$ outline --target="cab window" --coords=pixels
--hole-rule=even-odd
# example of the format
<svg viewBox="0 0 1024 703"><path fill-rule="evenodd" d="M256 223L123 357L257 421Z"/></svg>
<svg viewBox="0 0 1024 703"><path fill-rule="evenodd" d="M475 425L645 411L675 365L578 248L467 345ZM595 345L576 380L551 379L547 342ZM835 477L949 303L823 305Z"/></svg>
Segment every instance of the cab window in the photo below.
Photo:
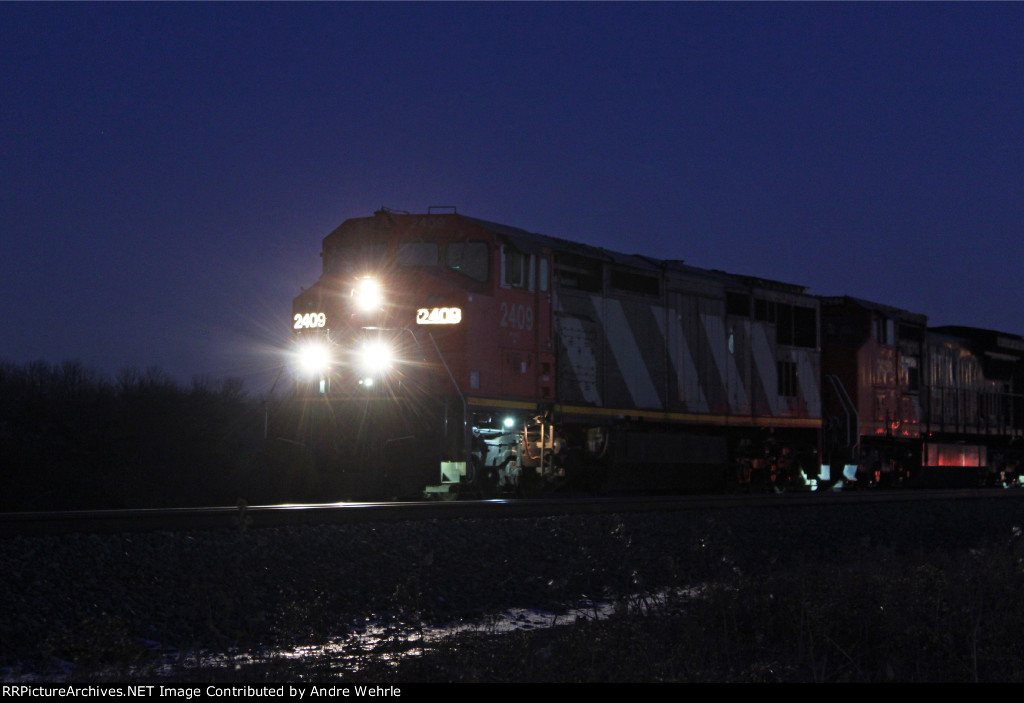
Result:
<svg viewBox="0 0 1024 703"><path fill-rule="evenodd" d="M439 259L438 245L434 242L407 242L399 245L397 253L397 264L405 266L437 266Z"/></svg>
<svg viewBox="0 0 1024 703"><path fill-rule="evenodd" d="M486 282L489 277L489 248L487 242L452 242L446 247L445 262L447 267L480 282Z"/></svg>
<svg viewBox="0 0 1024 703"><path fill-rule="evenodd" d="M357 271L374 270L378 268L385 257L386 247L382 244L344 245L333 244L323 250L321 255L323 260L323 272L327 275L333 275Z"/></svg>

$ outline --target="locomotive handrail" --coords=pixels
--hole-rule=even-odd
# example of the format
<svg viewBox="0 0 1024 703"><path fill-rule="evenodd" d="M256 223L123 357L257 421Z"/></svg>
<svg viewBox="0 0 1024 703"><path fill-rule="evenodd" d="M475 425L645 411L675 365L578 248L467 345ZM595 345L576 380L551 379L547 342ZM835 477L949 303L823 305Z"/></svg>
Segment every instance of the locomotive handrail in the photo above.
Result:
<svg viewBox="0 0 1024 703"><path fill-rule="evenodd" d="M859 431L855 431L859 426L859 415L853 402L841 381L835 374L825 374L824 376L831 384L846 414L847 422L847 441L849 446L856 449L858 456L860 442ZM855 425L851 427L851 418L855 419ZM855 436L857 441L851 441Z"/></svg>

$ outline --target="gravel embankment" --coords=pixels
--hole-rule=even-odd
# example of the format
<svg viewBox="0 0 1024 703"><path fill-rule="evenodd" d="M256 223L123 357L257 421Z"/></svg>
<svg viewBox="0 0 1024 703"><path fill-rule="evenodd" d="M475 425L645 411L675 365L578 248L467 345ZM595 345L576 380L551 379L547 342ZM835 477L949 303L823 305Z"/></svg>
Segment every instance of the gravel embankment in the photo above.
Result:
<svg viewBox="0 0 1024 703"><path fill-rule="evenodd" d="M809 562L842 560L850 550L876 546L898 553L936 546L948 549L1011 542L1014 527L1024 527L1024 499L1009 499L695 511L651 514L504 520L461 520L222 531L0 539L0 603L0 679L48 671L57 662L71 662L82 669L139 657L143 643L181 650L324 642L380 618L436 623L480 616L509 607L563 608L585 597L596 599L663 586L701 583L739 569L749 573L793 558Z"/></svg>

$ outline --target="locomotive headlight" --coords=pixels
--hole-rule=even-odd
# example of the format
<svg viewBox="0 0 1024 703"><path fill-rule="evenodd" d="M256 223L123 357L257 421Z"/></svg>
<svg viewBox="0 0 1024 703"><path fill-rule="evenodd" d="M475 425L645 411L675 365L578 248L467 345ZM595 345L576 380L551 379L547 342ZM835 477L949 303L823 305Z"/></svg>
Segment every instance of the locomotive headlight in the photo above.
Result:
<svg viewBox="0 0 1024 703"><path fill-rule="evenodd" d="M375 280L371 278L363 278L358 281L356 288L353 291L353 297L357 306L361 311L368 312L380 308L383 300L382 292L379 283Z"/></svg>
<svg viewBox="0 0 1024 703"><path fill-rule="evenodd" d="M319 343L309 343L302 346L299 350L297 355L298 365L301 371L309 376L321 375L327 372L331 365L331 355L326 345Z"/></svg>
<svg viewBox="0 0 1024 703"><path fill-rule="evenodd" d="M390 345L382 341L366 342L359 351L358 362L361 369L367 375L375 375L383 373L391 368L394 358L393 352Z"/></svg>

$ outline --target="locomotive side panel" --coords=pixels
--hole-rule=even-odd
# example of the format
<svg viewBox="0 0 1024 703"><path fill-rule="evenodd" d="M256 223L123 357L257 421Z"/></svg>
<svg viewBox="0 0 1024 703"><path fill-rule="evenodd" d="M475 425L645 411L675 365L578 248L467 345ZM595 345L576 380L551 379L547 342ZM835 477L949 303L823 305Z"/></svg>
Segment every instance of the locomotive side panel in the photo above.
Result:
<svg viewBox="0 0 1024 703"><path fill-rule="evenodd" d="M665 279L671 287L661 296L662 278L652 273L635 271L628 274L620 264L609 268L607 288L599 287L600 262L591 263L592 287L581 291L577 278L556 288L553 305L559 364L559 402L619 410L625 415L635 411L650 411L648 418L672 412L707 416L704 422L715 422L729 414L750 414L749 385L751 359L749 320L726 320L724 295L721 286L707 281L688 281L688 291L677 288L683 282L678 275ZM574 271L581 269L578 259L574 259Z"/></svg>
<svg viewBox="0 0 1024 703"><path fill-rule="evenodd" d="M593 305L589 295L567 291L557 291L553 298L553 316L555 337L557 341L557 355L556 360L558 372L557 399L564 404L602 407L605 403L603 394L604 356L603 329L593 310Z"/></svg>
<svg viewBox="0 0 1024 703"><path fill-rule="evenodd" d="M663 410L665 406L666 371L665 346L656 317L663 312L659 308L642 302L601 295L559 294L555 298L556 321L559 343L562 379L560 401L627 410Z"/></svg>
<svg viewBox="0 0 1024 703"><path fill-rule="evenodd" d="M665 323L667 330L669 356L672 364L674 384L673 405L682 412L700 415L723 415L727 413L730 390L717 362L723 356L724 342L708 332L708 320L717 320L724 308L722 301L709 296L670 289ZM715 350L716 345L723 348Z"/></svg>
<svg viewBox="0 0 1024 703"><path fill-rule="evenodd" d="M605 266L605 291L600 301L595 299L594 306L605 329L605 383L610 405L642 409L663 410L667 408L668 371L666 343L663 332L663 318L665 314L662 298L664 286L662 272L657 270L645 270L617 263Z"/></svg>
<svg viewBox="0 0 1024 703"><path fill-rule="evenodd" d="M710 418L725 418L731 415L749 413L748 387L749 367L745 351L749 335L744 332L744 321L726 320L724 292L719 286L708 286L696 291L692 286L686 291L674 290L669 293L666 321L669 331L669 347L675 379L676 398L684 404L682 408L686 413L705 414Z"/></svg>
<svg viewBox="0 0 1024 703"><path fill-rule="evenodd" d="M761 289L743 278L676 265L658 271L627 269L623 260L588 262L571 253L568 284L556 287L554 303L559 360L559 408L596 432L602 457L610 446L618 485L668 486L681 481L693 487L708 488L726 479L722 469L737 461L748 467L741 479L747 482L770 476L789 481L800 456L809 477L817 474L817 433L820 427L818 327L818 300L787 284L776 284L777 290Z"/></svg>

